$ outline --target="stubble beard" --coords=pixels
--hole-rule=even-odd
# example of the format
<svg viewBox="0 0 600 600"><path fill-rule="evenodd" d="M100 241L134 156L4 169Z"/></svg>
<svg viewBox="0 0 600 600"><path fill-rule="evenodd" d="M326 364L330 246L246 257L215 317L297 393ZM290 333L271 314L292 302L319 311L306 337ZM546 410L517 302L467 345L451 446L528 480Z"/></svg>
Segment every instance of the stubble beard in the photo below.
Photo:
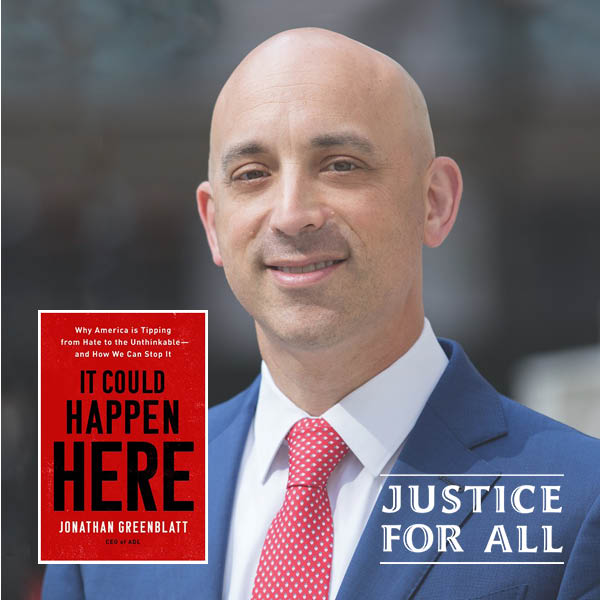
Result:
<svg viewBox="0 0 600 600"><path fill-rule="evenodd" d="M257 335L266 337L277 345L301 351L317 351L323 349L328 349L340 344L347 343L362 327L367 326L369 306L361 292L350 295L331 290L324 294L322 290L301 290L266 303L253 315L257 326Z"/></svg>

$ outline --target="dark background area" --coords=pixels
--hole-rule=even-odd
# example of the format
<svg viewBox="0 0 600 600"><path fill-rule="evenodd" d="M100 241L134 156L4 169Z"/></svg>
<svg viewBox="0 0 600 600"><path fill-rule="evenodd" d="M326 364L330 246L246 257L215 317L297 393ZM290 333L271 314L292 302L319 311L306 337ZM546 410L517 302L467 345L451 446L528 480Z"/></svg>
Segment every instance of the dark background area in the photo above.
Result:
<svg viewBox="0 0 600 600"><path fill-rule="evenodd" d="M251 321L229 292L221 271L212 264L195 209L194 189L206 174L210 112L219 89L234 66L253 47L273 33L291 27L314 25L337 30L393 56L413 74L428 100L438 153L455 157L464 172L465 194L456 228L441 249L425 252L425 310L437 334L459 339L485 376L503 392L510 392L511 368L525 355L598 342L600 283L599 223L600 55L600 4L594 1L528 0L306 0L301 3L219 0L112 0L76 2L53 0L6 0L2 2L3 99L2 306L2 595L7 598L36 598L43 569L37 565L37 309L209 309L209 394L213 405L248 385L260 365Z"/></svg>

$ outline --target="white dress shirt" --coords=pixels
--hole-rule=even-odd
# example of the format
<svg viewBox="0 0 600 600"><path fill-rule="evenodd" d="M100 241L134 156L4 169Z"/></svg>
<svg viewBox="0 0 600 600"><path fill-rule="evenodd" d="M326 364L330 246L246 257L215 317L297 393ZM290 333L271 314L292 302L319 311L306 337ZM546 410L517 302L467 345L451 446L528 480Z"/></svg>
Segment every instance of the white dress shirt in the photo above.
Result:
<svg viewBox="0 0 600 600"><path fill-rule="evenodd" d="M394 363L348 395L321 415L339 434L350 449L330 477L327 485L333 518L334 540L329 598L334 599L385 479L379 474L389 472L400 452L403 444L447 365L448 361L426 318L423 331L413 346ZM251 596L254 579L264 541L271 522L283 504L288 476L288 451L285 436L298 420L310 416L291 401L276 386L264 361L256 414L250 428L241 462L234 501L225 565L223 595L224 600L248 600Z"/></svg>

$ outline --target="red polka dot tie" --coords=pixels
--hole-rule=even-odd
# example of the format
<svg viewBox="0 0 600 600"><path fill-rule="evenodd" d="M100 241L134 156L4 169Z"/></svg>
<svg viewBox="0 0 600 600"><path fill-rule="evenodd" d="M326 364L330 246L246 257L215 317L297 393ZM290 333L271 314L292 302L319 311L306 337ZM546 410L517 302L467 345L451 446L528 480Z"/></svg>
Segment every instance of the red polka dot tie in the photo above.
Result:
<svg viewBox="0 0 600 600"><path fill-rule="evenodd" d="M297 422L286 436L289 446L289 472L286 493L283 505L270 525L262 550L252 592L252 600L298 599L317 600L328 600L333 544L333 523L326 485L330 474L348 451L348 447L330 425L324 419L306 418Z"/></svg>

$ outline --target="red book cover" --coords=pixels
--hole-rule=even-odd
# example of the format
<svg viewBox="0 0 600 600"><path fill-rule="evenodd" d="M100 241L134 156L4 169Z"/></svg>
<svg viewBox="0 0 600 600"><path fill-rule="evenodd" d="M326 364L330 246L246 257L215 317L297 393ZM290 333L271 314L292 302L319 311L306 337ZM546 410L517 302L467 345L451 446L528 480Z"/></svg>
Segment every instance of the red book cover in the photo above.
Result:
<svg viewBox="0 0 600 600"><path fill-rule="evenodd" d="M39 311L39 562L206 562L206 311Z"/></svg>

